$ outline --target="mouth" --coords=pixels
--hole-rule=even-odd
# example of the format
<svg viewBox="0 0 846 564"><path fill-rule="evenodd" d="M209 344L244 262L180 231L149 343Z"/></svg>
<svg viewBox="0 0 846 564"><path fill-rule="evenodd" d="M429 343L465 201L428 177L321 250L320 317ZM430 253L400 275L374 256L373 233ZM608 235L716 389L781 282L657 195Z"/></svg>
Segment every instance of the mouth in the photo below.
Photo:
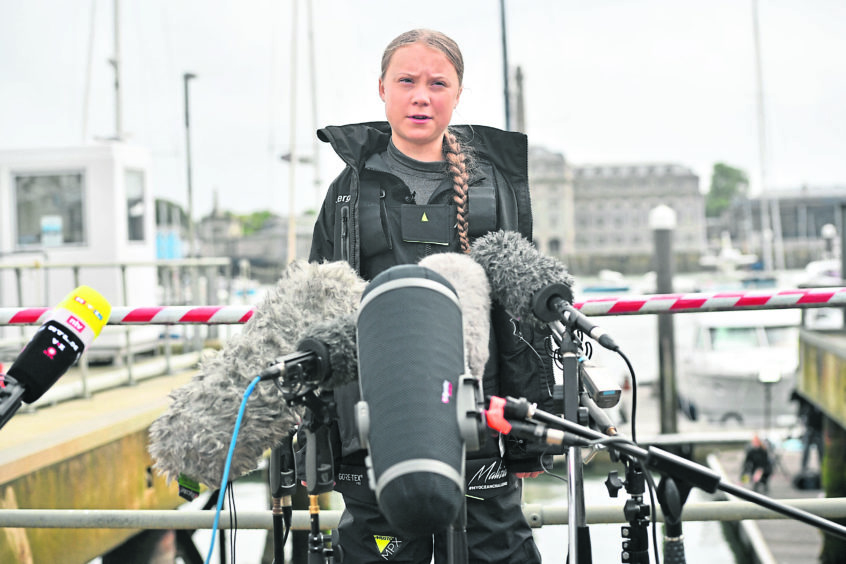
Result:
<svg viewBox="0 0 846 564"><path fill-rule="evenodd" d="M408 116L410 120L421 122L427 121L427 120L431 119L431 117L426 115L418 114L414 115L412 115Z"/></svg>

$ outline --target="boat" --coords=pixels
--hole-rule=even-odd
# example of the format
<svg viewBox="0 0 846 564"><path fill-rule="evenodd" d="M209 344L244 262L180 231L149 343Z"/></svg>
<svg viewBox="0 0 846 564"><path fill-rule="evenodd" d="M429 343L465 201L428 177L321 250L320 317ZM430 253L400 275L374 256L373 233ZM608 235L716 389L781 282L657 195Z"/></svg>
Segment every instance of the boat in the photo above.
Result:
<svg viewBox="0 0 846 564"><path fill-rule="evenodd" d="M722 423L734 422L753 426L774 424L780 426L794 424L796 417L796 406L791 404L790 396L794 389L799 365L799 330L801 322L801 311L797 309L777 310L696 313L693 322L692 342L680 357L677 386L680 408L692 420L702 419Z"/></svg>
<svg viewBox="0 0 846 564"><path fill-rule="evenodd" d="M608 269L604 269L599 272L598 280L594 283L590 283L581 288L584 293L627 293L630 289L630 285L625 279L622 273Z"/></svg>

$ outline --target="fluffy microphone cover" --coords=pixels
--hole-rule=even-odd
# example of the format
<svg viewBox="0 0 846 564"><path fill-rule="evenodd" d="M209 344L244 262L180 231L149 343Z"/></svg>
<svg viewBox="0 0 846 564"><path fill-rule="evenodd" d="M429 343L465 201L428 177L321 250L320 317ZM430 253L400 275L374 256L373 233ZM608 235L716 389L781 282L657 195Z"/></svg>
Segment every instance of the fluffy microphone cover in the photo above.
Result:
<svg viewBox="0 0 846 564"><path fill-rule="evenodd" d="M540 254L533 244L517 232L507 231L497 231L485 235L476 240L471 247L471 257L482 266L489 280L492 298L498 302L512 315L521 319L534 320L532 313L532 300L535 293L551 284L562 283L569 289L573 286L573 280L562 263L553 258ZM572 291L566 299L572 303Z"/></svg>
<svg viewBox="0 0 846 564"><path fill-rule="evenodd" d="M258 373L279 357L293 352L304 331L313 324L347 315L356 310L365 284L346 262L311 263L293 262L283 273L275 288L269 291L241 332L227 340L223 348L201 359L198 374L187 384L171 392L172 405L151 425L149 451L155 461L155 468L170 481L182 473L213 488L219 487L237 415L245 390ZM299 410L288 407L276 386L270 382L261 382L255 388L247 403L230 469L230 478L235 479L255 469L264 451L278 444L300 417Z"/></svg>
<svg viewBox="0 0 846 564"><path fill-rule="evenodd" d="M461 305L466 362L471 374L481 380L489 355L490 309L491 305L490 288L484 269L468 255L456 253L438 253L420 260L419 265L431 269L445 278L455 289Z"/></svg>

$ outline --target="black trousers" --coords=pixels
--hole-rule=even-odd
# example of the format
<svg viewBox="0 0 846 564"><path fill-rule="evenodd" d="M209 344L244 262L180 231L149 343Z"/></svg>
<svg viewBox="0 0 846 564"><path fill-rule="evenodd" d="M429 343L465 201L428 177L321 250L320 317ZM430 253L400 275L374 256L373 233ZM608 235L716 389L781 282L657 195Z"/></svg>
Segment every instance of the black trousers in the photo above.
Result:
<svg viewBox="0 0 846 564"><path fill-rule="evenodd" d="M415 564L430 564L434 555L435 564L445 564L447 560L446 532L418 537L411 537L397 533L381 514L377 505L375 495L366 483L365 468L342 465L336 490L342 493L346 506L333 540L336 564L364 564L389 562ZM541 559L529 526L521 510L522 492L521 481L508 473L496 486L476 491L468 487L467 506L467 543L470 564L539 564ZM492 461L468 461L468 483L477 473L475 467L486 468ZM445 530L450 523L444 523Z"/></svg>

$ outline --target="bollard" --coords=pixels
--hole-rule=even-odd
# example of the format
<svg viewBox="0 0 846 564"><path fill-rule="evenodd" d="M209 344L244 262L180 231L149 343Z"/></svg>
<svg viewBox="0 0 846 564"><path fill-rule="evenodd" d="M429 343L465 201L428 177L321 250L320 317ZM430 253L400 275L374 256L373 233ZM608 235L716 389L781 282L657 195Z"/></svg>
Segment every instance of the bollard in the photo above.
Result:
<svg viewBox="0 0 846 564"><path fill-rule="evenodd" d="M677 432L677 394L676 390L674 326L672 314L662 313L658 315L658 336L660 424L661 434L673 434ZM659 205L651 210L649 216L649 226L653 230L654 244L654 257L656 272L656 292L660 294L671 294L673 290L673 259L672 242L673 232L676 226L676 214L673 209L665 205Z"/></svg>

